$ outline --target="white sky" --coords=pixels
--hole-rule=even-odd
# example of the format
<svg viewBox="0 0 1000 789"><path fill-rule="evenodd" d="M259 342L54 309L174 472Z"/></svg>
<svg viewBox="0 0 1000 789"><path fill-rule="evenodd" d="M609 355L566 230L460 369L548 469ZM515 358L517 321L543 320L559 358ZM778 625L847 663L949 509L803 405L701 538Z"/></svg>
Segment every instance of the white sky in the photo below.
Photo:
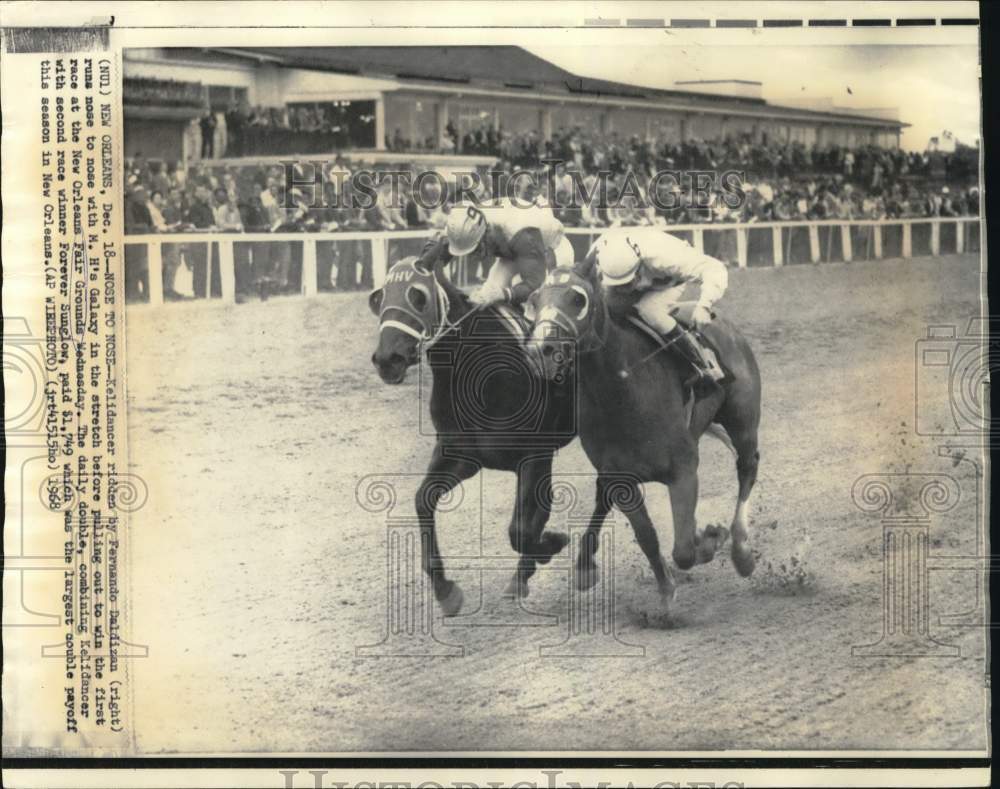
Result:
<svg viewBox="0 0 1000 789"><path fill-rule="evenodd" d="M674 88L674 81L705 79L743 79L763 82L763 98L776 104L789 97L833 98L835 105L854 108L875 107L898 107L900 120L913 125L902 132L901 146L908 150L924 150L929 138L947 129L968 145L980 137L980 94L978 72L979 54L975 46L865 46L690 46L588 46L529 47L536 54L576 74L661 88Z"/></svg>

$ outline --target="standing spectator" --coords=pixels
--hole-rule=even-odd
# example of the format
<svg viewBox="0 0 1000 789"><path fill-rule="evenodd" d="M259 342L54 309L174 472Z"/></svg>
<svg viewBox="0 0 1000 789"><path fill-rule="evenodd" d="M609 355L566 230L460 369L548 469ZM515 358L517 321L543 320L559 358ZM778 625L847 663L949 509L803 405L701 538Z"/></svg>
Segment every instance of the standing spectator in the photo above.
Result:
<svg viewBox="0 0 1000 789"><path fill-rule="evenodd" d="M176 290L174 285L177 272L180 266L180 258L183 245L175 243L162 243L161 248L163 271L163 290L165 299L174 300L182 298ZM153 194L153 203L160 212L164 225L163 232L175 232L181 226L184 212L179 189L172 189L165 200L161 203L157 198L157 194Z"/></svg>
<svg viewBox="0 0 1000 789"><path fill-rule="evenodd" d="M214 152L214 137L216 126L216 121L213 113L209 108L200 119L199 124L201 135L201 159L212 159Z"/></svg>
<svg viewBox="0 0 1000 789"><path fill-rule="evenodd" d="M203 298L209 296L207 277L210 244L206 243L194 243L188 245L188 254L192 271L194 296L198 298ZM195 187L193 202L188 209L185 221L198 229L213 229L215 224L215 217L211 202L210 194L206 186L199 185Z"/></svg>
<svg viewBox="0 0 1000 789"><path fill-rule="evenodd" d="M243 140L245 121L244 113L239 105L234 101L225 114L225 120L227 132L227 143L225 153L226 156L243 156Z"/></svg>
<svg viewBox="0 0 1000 789"><path fill-rule="evenodd" d="M843 173L845 177L849 179L853 177L855 159L853 151L849 150L844 154L843 161Z"/></svg>
<svg viewBox="0 0 1000 789"><path fill-rule="evenodd" d="M148 254L145 245L125 245L126 287L126 299L131 301L148 298L149 287L148 282ZM139 185L133 191L126 203L125 210L125 234L139 234L150 233L153 229L153 222L147 204L147 193L145 187Z"/></svg>

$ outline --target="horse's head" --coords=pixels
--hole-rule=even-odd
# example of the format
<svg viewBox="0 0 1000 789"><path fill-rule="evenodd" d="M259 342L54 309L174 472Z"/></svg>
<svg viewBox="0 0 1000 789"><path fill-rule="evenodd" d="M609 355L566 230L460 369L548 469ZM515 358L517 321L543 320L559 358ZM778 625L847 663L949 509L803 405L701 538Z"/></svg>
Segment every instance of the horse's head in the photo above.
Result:
<svg viewBox="0 0 1000 789"><path fill-rule="evenodd" d="M410 256L395 263L387 273L383 286L369 295L369 308L379 319L379 341L371 360L384 382L397 385L404 380L408 367L419 362L420 342L435 338L447 318L448 300L444 290L437 281L435 273L420 267L416 256Z"/></svg>
<svg viewBox="0 0 1000 789"><path fill-rule="evenodd" d="M540 289L531 296L535 317L529 346L537 356L546 380L558 379L573 365L577 353L586 350L585 346L595 336L595 324L601 304L596 284L591 277L592 269L582 264L575 267L563 266L556 268L549 273Z"/></svg>

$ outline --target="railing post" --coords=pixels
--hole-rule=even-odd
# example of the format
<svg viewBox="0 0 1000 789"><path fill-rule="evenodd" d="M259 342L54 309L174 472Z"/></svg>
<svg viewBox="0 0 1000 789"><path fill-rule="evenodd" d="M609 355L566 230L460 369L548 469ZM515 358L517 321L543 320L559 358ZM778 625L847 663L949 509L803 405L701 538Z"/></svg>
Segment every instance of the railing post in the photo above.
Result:
<svg viewBox="0 0 1000 789"><path fill-rule="evenodd" d="M784 262L783 255L783 246L782 229L780 226L772 227L773 266L778 267L783 266Z"/></svg>
<svg viewBox="0 0 1000 789"><path fill-rule="evenodd" d="M737 239L737 262L739 268L747 268L747 262L748 229L744 228L736 228Z"/></svg>
<svg viewBox="0 0 1000 789"><path fill-rule="evenodd" d="M965 232L968 225L964 220L958 220L956 223L956 253L960 254L964 252L964 246Z"/></svg>
<svg viewBox="0 0 1000 789"><path fill-rule="evenodd" d="M851 262L853 256L851 232L850 231L850 225L846 224L842 224L840 227L841 234L842 250L844 262Z"/></svg>
<svg viewBox="0 0 1000 789"><path fill-rule="evenodd" d="M810 250L811 261L814 263L820 263L820 248L818 232L818 226L815 224L810 224L808 227Z"/></svg>
<svg viewBox="0 0 1000 789"><path fill-rule="evenodd" d="M371 239L372 268L373 282L374 287L380 287L384 282L387 271L387 238L381 235Z"/></svg>
<svg viewBox="0 0 1000 789"><path fill-rule="evenodd" d="M230 238L218 241L220 276L222 303L235 303L235 276L234 253L234 243Z"/></svg>
<svg viewBox="0 0 1000 789"><path fill-rule="evenodd" d="M936 220L931 222L931 237L930 241L931 253L934 256L938 256L940 249L940 221Z"/></svg>
<svg viewBox="0 0 1000 789"><path fill-rule="evenodd" d="M901 254L903 258L908 258L912 257L912 225L905 221L902 226L902 247Z"/></svg>
<svg viewBox="0 0 1000 789"><path fill-rule="evenodd" d="M317 259L317 241L313 238L304 238L303 243L302 274L301 292L305 296L313 296L317 294L318 290Z"/></svg>
<svg viewBox="0 0 1000 789"><path fill-rule="evenodd" d="M146 243L147 248L149 299L149 305L162 305L164 300L163 291L162 242L159 239Z"/></svg>
<svg viewBox="0 0 1000 789"><path fill-rule="evenodd" d="M693 247L700 253L704 253L704 230L700 228L693 229Z"/></svg>
<svg viewBox="0 0 1000 789"><path fill-rule="evenodd" d="M882 234L882 224L876 224L871 226L873 228L874 254L876 259L881 259L883 255L882 244L883 237Z"/></svg>

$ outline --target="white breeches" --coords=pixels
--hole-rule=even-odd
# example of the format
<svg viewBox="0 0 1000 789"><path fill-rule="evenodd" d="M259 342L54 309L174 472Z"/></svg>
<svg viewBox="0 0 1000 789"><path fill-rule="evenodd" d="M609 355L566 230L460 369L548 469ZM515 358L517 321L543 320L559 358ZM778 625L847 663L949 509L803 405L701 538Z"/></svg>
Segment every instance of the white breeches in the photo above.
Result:
<svg viewBox="0 0 1000 789"><path fill-rule="evenodd" d="M648 324L661 333L665 334L673 330L678 323L669 313L680 300L687 285L683 284L671 288L659 290L650 290L641 296L636 306L637 312Z"/></svg>

